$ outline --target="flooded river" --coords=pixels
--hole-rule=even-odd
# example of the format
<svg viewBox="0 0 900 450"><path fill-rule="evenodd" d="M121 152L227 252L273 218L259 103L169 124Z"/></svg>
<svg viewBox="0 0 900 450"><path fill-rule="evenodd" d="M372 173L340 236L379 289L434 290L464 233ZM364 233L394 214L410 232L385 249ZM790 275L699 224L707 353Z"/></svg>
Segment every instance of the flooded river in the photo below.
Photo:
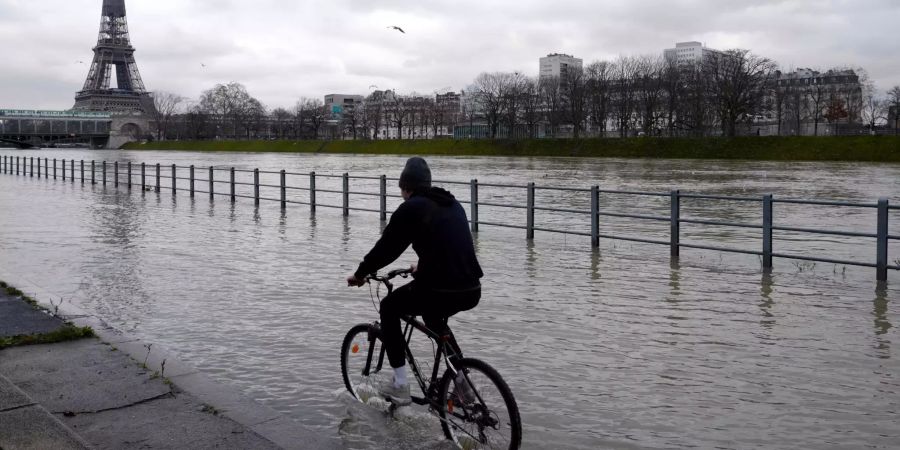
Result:
<svg viewBox="0 0 900 450"><path fill-rule="evenodd" d="M474 238L485 273L483 301L475 310L459 314L451 322L464 350L496 367L512 387L523 413L525 448L895 448L900 440L900 363L893 353L898 337L900 274L890 270L888 283L876 284L875 269L777 259L771 275L762 273L758 256L685 249L678 265L670 261L668 247L605 239L593 250L588 236L539 232L530 242L522 229L482 226ZM338 351L345 332L354 324L377 318L367 290L346 288L343 282L380 233L379 214L354 210L346 219L338 209L290 204L284 213L277 202L238 199L153 192L34 177L0 175L0 269L57 293L119 328L166 348L219 381L331 435L348 448L445 448L437 421L415 411L391 421L375 408L353 404L343 392ZM427 157L437 180L506 184L664 192L674 189L692 193L873 202L882 196L900 205L900 165L881 164L484 157ZM389 156L39 150L0 150L3 155L225 167L331 175L398 176L405 158ZM775 220L789 226L875 232L875 210L783 205ZM874 263L874 239L778 234L774 251ZM760 250L759 231L683 225L682 242ZM761 223L758 203L684 201L682 215L710 220ZM604 233L668 240L668 224L604 217ZM608 195L601 200L607 211L668 215L668 201ZM589 208L588 194L542 190L538 204L577 209ZM540 212L537 225L588 233L589 218ZM523 210L482 207L480 220L525 226ZM524 205L524 189L482 188L483 201ZM890 234L900 235L900 211L891 212ZM468 186L449 184L447 188L468 201ZM319 203L340 204L339 196L320 193ZM900 243L893 242L888 253L892 262L900 257ZM355 206L377 208L377 201L354 198ZM340 189L340 185L322 177L319 189ZM410 250L394 266L415 260Z"/></svg>

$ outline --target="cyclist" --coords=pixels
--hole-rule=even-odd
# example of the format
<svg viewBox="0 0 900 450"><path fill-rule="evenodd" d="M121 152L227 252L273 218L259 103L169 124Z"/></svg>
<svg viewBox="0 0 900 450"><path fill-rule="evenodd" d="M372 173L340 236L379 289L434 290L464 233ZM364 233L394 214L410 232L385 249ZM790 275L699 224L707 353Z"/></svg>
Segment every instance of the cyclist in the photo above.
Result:
<svg viewBox="0 0 900 450"><path fill-rule="evenodd" d="M404 202L396 209L380 238L346 282L351 286L363 286L366 276L394 262L411 244L418 257L418 263L413 265L413 281L395 290L381 301L380 310L382 337L389 361L394 371L393 379L380 389L383 396L398 405L407 405L411 403L410 391L405 364L404 343L400 318L405 315L422 316L426 326L438 333L446 332L447 318L459 312L469 310L477 306L481 295L480 279L483 273L476 256L466 214L462 206L451 193L443 189L431 186L431 172L425 160L417 156L408 160L400 176L399 185Z"/></svg>

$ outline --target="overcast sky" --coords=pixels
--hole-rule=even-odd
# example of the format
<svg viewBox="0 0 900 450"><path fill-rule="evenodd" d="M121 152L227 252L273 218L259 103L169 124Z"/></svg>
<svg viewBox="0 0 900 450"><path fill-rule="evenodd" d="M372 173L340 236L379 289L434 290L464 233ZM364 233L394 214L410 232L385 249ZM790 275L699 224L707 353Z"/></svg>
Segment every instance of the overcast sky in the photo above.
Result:
<svg viewBox="0 0 900 450"><path fill-rule="evenodd" d="M880 91L900 83L900 0L351 0L126 0L131 37L142 79L149 90L173 92L193 99L218 83L241 82L268 107L291 106L302 96L319 97L329 93L367 94L371 85L404 93L463 89L482 71L517 71L536 76L540 57L552 52L569 53L588 62L625 55L658 54L678 41L696 40L716 49L743 48L772 59L784 68L858 66L865 68ZM74 94L83 86L96 43L102 0L0 0L0 108L67 109L74 105ZM406 34L387 28L392 24L404 28Z"/></svg>

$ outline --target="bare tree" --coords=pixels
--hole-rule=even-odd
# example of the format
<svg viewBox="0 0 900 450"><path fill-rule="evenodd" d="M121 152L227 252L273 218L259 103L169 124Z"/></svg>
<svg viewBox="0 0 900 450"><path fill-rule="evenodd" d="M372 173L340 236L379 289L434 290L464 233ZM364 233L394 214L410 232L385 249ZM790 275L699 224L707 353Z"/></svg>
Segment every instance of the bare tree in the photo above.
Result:
<svg viewBox="0 0 900 450"><path fill-rule="evenodd" d="M775 71L775 64L770 60L753 54L746 50L735 49L720 53L712 53L704 56L704 74L707 80L707 93L718 114L723 135L730 137L735 137L738 122L752 120L760 111L766 88Z"/></svg>
<svg viewBox="0 0 900 450"><path fill-rule="evenodd" d="M473 84L466 89L461 91L461 98L460 113L461 119L468 123L468 138L472 138L475 137L474 125L476 118L480 115L478 93L477 89Z"/></svg>
<svg viewBox="0 0 900 450"><path fill-rule="evenodd" d="M280 107L273 110L271 114L272 121L274 126L273 130L277 138L284 139L292 127L292 114L284 108Z"/></svg>
<svg viewBox="0 0 900 450"><path fill-rule="evenodd" d="M538 88L538 82L533 78L526 78L523 83L521 93L522 119L526 126L526 130L528 138L536 138L538 128L541 118L541 106L542 108L541 97Z"/></svg>
<svg viewBox="0 0 900 450"><path fill-rule="evenodd" d="M874 89L870 89L865 92L863 102L862 117L867 128L874 134L878 124L886 119L886 107L885 109L886 102L877 96Z"/></svg>
<svg viewBox="0 0 900 450"><path fill-rule="evenodd" d="M616 122L616 127L619 133L620 137L627 137L633 125L635 105L635 83L637 67L637 61L633 58L622 56L615 62L613 71L614 75L614 80L610 96L613 115Z"/></svg>
<svg viewBox="0 0 900 450"><path fill-rule="evenodd" d="M676 122L676 128L692 136L706 136L716 123L716 115L707 96L707 80L701 63L694 63L681 66L682 90L678 100L678 110Z"/></svg>
<svg viewBox="0 0 900 450"><path fill-rule="evenodd" d="M522 106L523 98L522 93L524 85L526 81L526 77L518 71L513 73L503 73L499 74L502 116L502 121L505 125L507 130L507 137L512 138L516 138L516 131L518 127Z"/></svg>
<svg viewBox="0 0 900 450"><path fill-rule="evenodd" d="M643 132L649 135L655 134L661 106L663 93L663 83L662 72L663 64L661 57L644 56L635 59L635 91L636 109L639 116Z"/></svg>
<svg viewBox="0 0 900 450"><path fill-rule="evenodd" d="M559 77L553 76L540 78L538 87L547 123L547 134L553 137L558 137L562 123L565 119L566 109L562 87Z"/></svg>
<svg viewBox="0 0 900 450"><path fill-rule="evenodd" d="M163 91L157 91L152 94L154 105L153 117L156 124L157 131L156 136L157 140L163 140L168 139L168 131L173 115L177 112L179 105L186 99L179 95Z"/></svg>
<svg viewBox="0 0 900 450"><path fill-rule="evenodd" d="M573 138L579 138L584 127L588 113L587 106L586 84L585 82L584 71L574 68L570 68L565 75L565 81L562 86L563 90L563 99L566 107L568 119L573 127Z"/></svg>
<svg viewBox="0 0 900 450"><path fill-rule="evenodd" d="M364 120L372 132L372 139L376 141L379 137L379 133L383 126L385 113L384 109L385 97L385 91L375 91L367 97L363 105L364 115Z"/></svg>
<svg viewBox="0 0 900 450"><path fill-rule="evenodd" d="M817 137L818 133L819 123L823 120L823 116L828 102L831 96L831 88L821 83L814 83L805 87L804 92L807 117L812 119L814 126L813 135Z"/></svg>
<svg viewBox="0 0 900 450"><path fill-rule="evenodd" d="M890 89L887 93L887 102L888 106L893 112L893 126L895 134L900 133L900 84Z"/></svg>
<svg viewBox="0 0 900 450"><path fill-rule="evenodd" d="M678 106L685 88L685 80L683 75L685 71L683 65L679 64L676 58L663 58L660 75L660 85L662 90L664 106L664 115L667 133L670 137L676 135L676 122L678 115Z"/></svg>
<svg viewBox="0 0 900 450"><path fill-rule="evenodd" d="M308 98L304 100L304 106L303 108L309 131L309 137L312 139L318 139L320 135L320 130L326 119L325 109L323 100L316 98Z"/></svg>
<svg viewBox="0 0 900 450"><path fill-rule="evenodd" d="M402 140L404 127L409 125L414 106L414 102L409 96L403 95L398 95L394 94L390 100L385 104L385 112L387 119L392 126L396 127L397 131L397 138ZM406 133L409 134L409 129Z"/></svg>
<svg viewBox="0 0 900 450"><path fill-rule="evenodd" d="M612 71L612 66L609 62L603 61L597 61L588 65L585 70L586 96L588 107L588 113L591 126L595 129L600 131L598 135L602 137L605 135L607 119L609 115L609 107L611 83Z"/></svg>
<svg viewBox="0 0 900 450"><path fill-rule="evenodd" d="M218 122L226 125L230 124L231 132L229 135L226 127L225 131L228 137L237 137L237 131L247 119L248 115L252 113L256 105L244 86L239 83L233 82L226 85L220 84L209 90L203 92L200 101L200 106Z"/></svg>
<svg viewBox="0 0 900 450"><path fill-rule="evenodd" d="M489 127L491 138L496 138L503 110L503 105L506 87L503 73L482 73L475 78L476 97L479 103L479 106Z"/></svg>

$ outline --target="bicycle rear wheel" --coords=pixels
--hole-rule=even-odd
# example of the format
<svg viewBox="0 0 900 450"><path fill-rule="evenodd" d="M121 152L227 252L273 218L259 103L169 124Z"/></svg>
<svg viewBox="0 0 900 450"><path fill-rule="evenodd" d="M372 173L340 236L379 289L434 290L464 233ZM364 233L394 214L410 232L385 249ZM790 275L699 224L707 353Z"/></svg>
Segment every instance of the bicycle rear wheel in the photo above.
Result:
<svg viewBox="0 0 900 450"><path fill-rule="evenodd" d="M522 425L516 401L509 387L496 370L484 362L476 359L465 358L454 364L456 369L466 374L464 380L459 379L451 370L447 370L442 377L440 393L441 404L438 410L443 430L447 438L454 441L463 450L477 449L518 449L521 444L522 434Z"/></svg>
<svg viewBox="0 0 900 450"><path fill-rule="evenodd" d="M352 328L346 335L341 348L341 366L343 379L346 387L353 397L364 403L373 397L379 397L379 386L391 378L392 373L382 346L379 329L374 324L360 324ZM368 376L364 373L368 366Z"/></svg>

